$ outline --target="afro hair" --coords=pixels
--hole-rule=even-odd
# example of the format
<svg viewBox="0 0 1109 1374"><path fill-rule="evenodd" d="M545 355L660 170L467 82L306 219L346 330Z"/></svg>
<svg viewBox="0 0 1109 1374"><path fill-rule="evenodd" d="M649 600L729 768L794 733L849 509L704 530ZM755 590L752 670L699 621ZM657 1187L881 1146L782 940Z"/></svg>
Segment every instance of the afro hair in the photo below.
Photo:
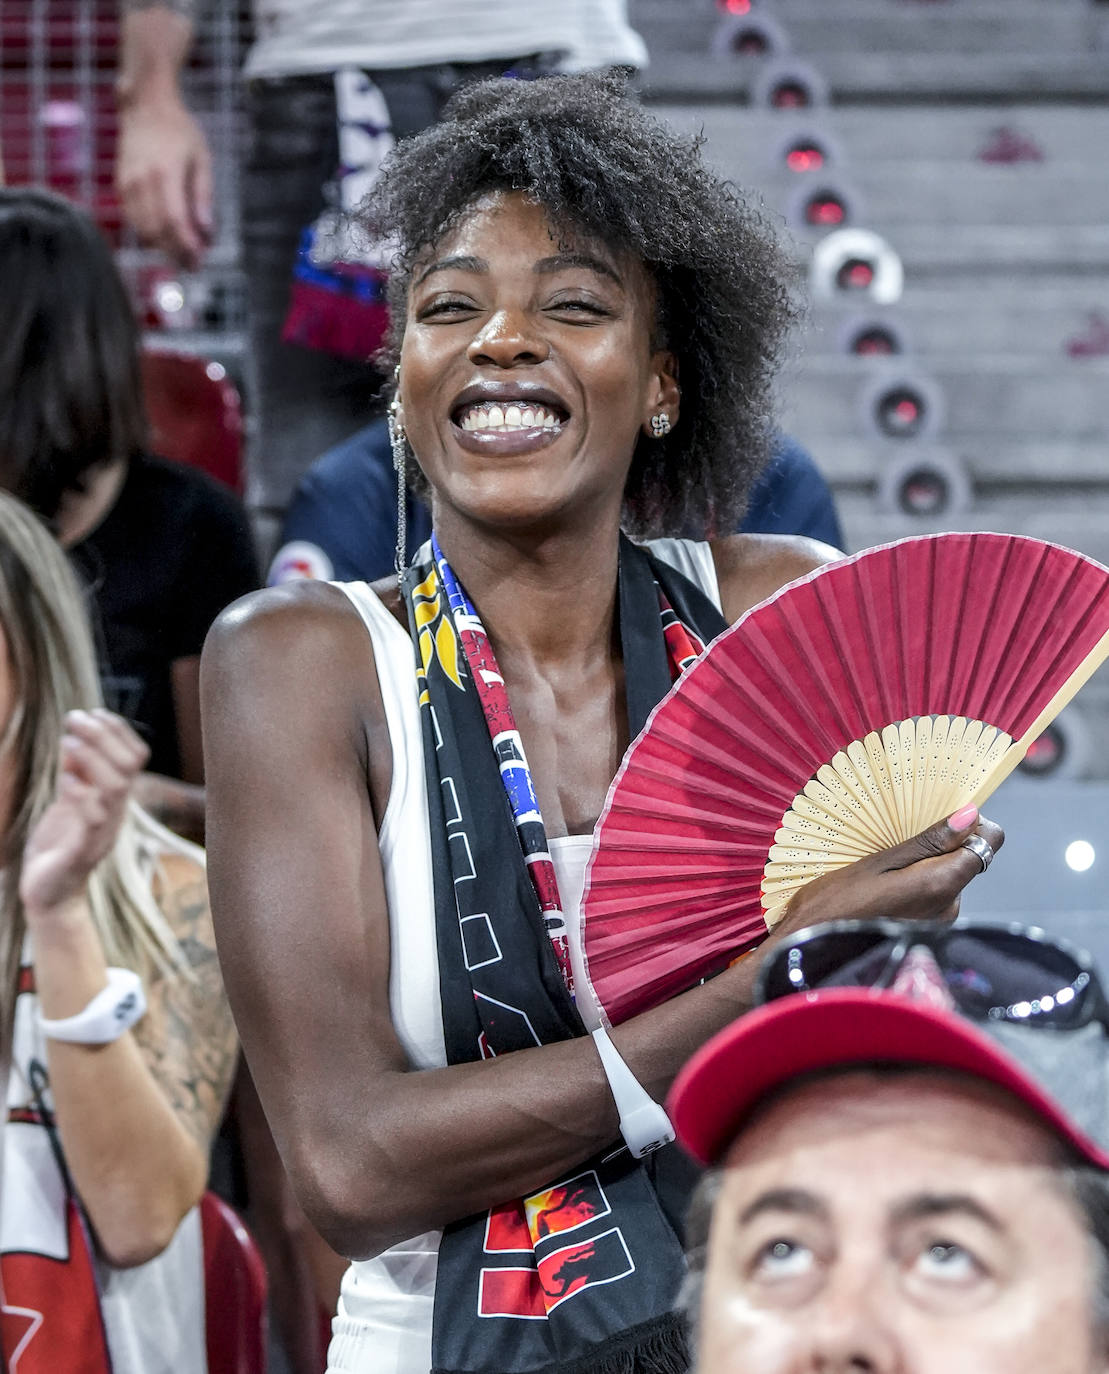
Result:
<svg viewBox="0 0 1109 1374"><path fill-rule="evenodd" d="M703 164L699 139L682 137L636 103L621 76L591 74L524 80L500 79L475 83L452 98L441 121L395 148L364 211L366 230L397 247L390 280L392 331L381 361L391 371L399 355L412 270L419 259L448 234L477 198L498 191L523 191L544 208L556 234L603 243L616 257L641 261L657 285L657 343L677 356L682 397L679 422L671 434L659 440L639 436L625 491L625 524L637 534L730 533L770 452L772 380L793 315L786 264L776 236L759 211Z"/></svg>

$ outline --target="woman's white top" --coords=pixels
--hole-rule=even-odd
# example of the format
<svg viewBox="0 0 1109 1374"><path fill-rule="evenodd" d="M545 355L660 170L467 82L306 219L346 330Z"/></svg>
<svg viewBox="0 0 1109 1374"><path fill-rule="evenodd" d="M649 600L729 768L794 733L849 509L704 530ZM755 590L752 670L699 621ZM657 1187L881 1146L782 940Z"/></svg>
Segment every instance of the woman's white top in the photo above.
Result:
<svg viewBox="0 0 1109 1374"><path fill-rule="evenodd" d="M105 1331L114 1374L207 1374L203 1252L199 1210L195 1207L185 1216L169 1246L152 1261L127 1269L116 1269L95 1255L94 1259ZM37 1104L31 1088L31 1062L47 1065L47 1047L40 1023L37 996L27 990L18 995L14 1014L12 1056L7 1088L8 1118L3 1125L3 1166L0 1193L0 1251L32 1252L64 1262L69 1253L65 1185L56 1164L46 1127L20 1118ZM159 847L203 859L203 851L164 832ZM23 951L23 964L31 964L32 946L28 936ZM52 1111L53 1102L48 1086L43 1101ZM33 1315L49 1323L50 1311Z"/></svg>
<svg viewBox="0 0 1109 1374"><path fill-rule="evenodd" d="M410 637L366 583L338 584L357 609L371 637L392 750L391 791L379 833L390 925L390 1006L393 1025L412 1066L422 1069L446 1066L438 976L432 863L422 740L413 649ZM353 1262L344 1277L329 1355L328 1374L427 1374L431 1367L431 1331L440 1230L411 1238L370 1260ZM552 837L549 846L563 902L577 986L586 988L578 919L593 835ZM648 546L652 552L688 577L719 607L719 587L709 545L682 540L658 540ZM588 1025L595 1018L581 996L578 1008Z"/></svg>

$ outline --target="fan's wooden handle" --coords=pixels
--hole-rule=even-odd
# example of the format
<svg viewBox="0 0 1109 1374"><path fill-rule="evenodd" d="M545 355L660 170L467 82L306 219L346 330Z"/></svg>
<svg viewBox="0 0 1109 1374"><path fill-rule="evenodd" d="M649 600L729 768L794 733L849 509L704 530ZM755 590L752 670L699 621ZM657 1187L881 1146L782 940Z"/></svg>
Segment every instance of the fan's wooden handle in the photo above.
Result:
<svg viewBox="0 0 1109 1374"><path fill-rule="evenodd" d="M1109 631L1098 642L1090 653L1064 683L1025 733L1002 757L968 800L979 807L1014 770L1025 756L1031 745L1072 699L1093 674L1109 657Z"/></svg>

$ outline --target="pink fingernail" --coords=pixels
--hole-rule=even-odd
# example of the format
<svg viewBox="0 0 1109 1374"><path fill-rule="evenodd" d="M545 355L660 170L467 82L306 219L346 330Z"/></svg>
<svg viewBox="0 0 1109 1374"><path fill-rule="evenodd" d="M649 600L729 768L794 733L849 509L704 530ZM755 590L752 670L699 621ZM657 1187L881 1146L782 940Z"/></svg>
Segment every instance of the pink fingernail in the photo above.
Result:
<svg viewBox="0 0 1109 1374"><path fill-rule="evenodd" d="M973 804L968 804L949 817L948 824L952 830L957 831L967 828L978 819L978 808Z"/></svg>

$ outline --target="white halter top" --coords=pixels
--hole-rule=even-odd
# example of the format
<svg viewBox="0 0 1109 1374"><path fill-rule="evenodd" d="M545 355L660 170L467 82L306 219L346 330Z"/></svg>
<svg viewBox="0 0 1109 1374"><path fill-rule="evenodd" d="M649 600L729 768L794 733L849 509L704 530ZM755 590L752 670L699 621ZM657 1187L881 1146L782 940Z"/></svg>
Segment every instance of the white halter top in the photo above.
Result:
<svg viewBox="0 0 1109 1374"><path fill-rule="evenodd" d="M438 979L432 863L421 729L413 650L409 635L366 583L340 583L370 633L392 749L392 787L379 833L390 926L390 1008L394 1028L411 1064L418 1070L446 1065ZM353 1263L345 1274L329 1354L328 1374L427 1374L431 1367L431 1326L440 1231L430 1232L401 1243L372 1259ZM593 836L552 837L549 846L567 919L575 977L584 986L584 973L577 919ZM709 545L685 540L659 540L647 545L652 553L684 574L719 608L719 588ZM590 1021L587 1007L579 1005L584 1020Z"/></svg>

